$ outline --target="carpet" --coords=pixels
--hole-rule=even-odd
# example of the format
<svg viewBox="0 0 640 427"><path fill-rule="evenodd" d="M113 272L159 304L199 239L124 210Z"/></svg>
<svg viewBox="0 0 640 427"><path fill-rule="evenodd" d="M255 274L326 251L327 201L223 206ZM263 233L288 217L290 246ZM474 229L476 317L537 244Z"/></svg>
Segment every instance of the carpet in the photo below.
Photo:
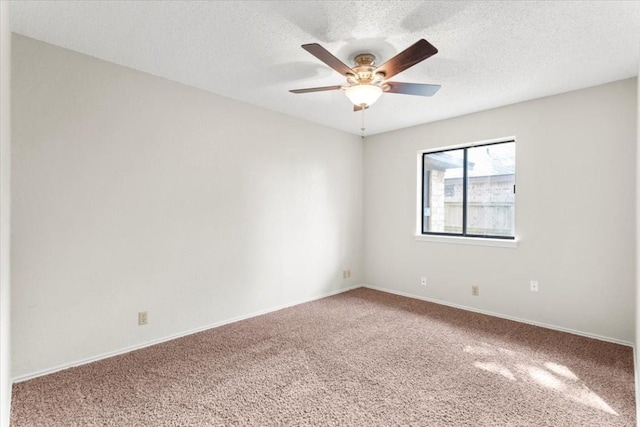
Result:
<svg viewBox="0 0 640 427"><path fill-rule="evenodd" d="M206 331L83 366L77 367L13 385L12 426L334 426L635 426L635 398L632 348L368 289L362 288Z"/></svg>

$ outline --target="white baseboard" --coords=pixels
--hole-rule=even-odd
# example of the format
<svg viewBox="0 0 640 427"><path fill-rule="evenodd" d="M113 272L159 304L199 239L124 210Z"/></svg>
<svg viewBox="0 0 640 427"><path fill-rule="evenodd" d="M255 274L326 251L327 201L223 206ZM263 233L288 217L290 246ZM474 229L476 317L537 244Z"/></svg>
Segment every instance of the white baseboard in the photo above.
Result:
<svg viewBox="0 0 640 427"><path fill-rule="evenodd" d="M18 383L57 372L66 369L83 365L144 348L203 331L287 308L353 290L362 287L397 295L429 302L496 317L577 335L632 347L634 351L634 365L635 361L635 347L633 343L626 341L562 327L479 309L432 298L425 297L395 290L362 284L334 291L291 303L282 305L236 317L175 334L136 345L63 364L58 366L19 376L12 379L12 383Z"/></svg>
<svg viewBox="0 0 640 427"><path fill-rule="evenodd" d="M425 297L399 291L364 284L362 287L393 294L434 303L468 311L474 312L500 318L541 327L553 330L564 332L608 342L619 344L631 347L635 349L634 343L626 341L585 332L539 322L484 310L466 306L432 298Z"/></svg>
<svg viewBox="0 0 640 427"><path fill-rule="evenodd" d="M638 370L639 365L637 360L638 354L636 347L634 346L633 350L634 372L635 386L636 408L636 414L637 426L640 426L640 374Z"/></svg>
<svg viewBox="0 0 640 427"><path fill-rule="evenodd" d="M186 336L232 323L262 315L298 305L356 289L364 286L362 284L350 287L333 291L309 298L259 311L236 317L193 329L143 343L109 352L63 364L58 366L19 376L12 379L13 383L18 383L57 372L66 369L87 364L151 346Z"/></svg>

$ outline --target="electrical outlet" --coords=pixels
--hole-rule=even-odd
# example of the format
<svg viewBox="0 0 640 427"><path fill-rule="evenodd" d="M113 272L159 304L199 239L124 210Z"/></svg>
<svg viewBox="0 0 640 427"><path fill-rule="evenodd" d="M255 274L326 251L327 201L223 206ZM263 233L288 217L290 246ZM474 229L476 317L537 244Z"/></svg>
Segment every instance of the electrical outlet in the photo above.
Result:
<svg viewBox="0 0 640 427"><path fill-rule="evenodd" d="M347 270L343 270L342 273L343 279L346 279L347 277Z"/></svg>
<svg viewBox="0 0 640 427"><path fill-rule="evenodd" d="M530 291L533 292L539 292L539 285L538 281L534 280L531 280L530 283Z"/></svg>
<svg viewBox="0 0 640 427"><path fill-rule="evenodd" d="M143 311L138 313L138 324L141 325L147 325L148 321L148 315L147 311Z"/></svg>
<svg viewBox="0 0 640 427"><path fill-rule="evenodd" d="M351 276L351 270L349 270L351 269L347 270L347 278L350 278Z"/></svg>
<svg viewBox="0 0 640 427"><path fill-rule="evenodd" d="M421 277L421 285L423 286L427 286L427 278L425 277Z"/></svg>
<svg viewBox="0 0 640 427"><path fill-rule="evenodd" d="M475 285L473 285L471 291L472 295L475 296L479 296L479 286Z"/></svg>

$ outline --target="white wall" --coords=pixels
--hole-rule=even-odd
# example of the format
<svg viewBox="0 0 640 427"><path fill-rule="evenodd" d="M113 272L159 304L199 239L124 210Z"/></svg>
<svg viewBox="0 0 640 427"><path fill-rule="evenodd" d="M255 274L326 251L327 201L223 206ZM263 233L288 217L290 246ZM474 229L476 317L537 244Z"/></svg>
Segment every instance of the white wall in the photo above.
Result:
<svg viewBox="0 0 640 427"><path fill-rule="evenodd" d="M635 212L636 116L636 78L531 101L443 121L369 137L365 143L365 281L369 285L442 301L630 343L634 341ZM517 169L516 231L520 246L514 249L416 241L414 237L416 218L416 154L418 150L490 139L516 135ZM540 281L540 293L531 293L528 288L531 279ZM480 297L471 297L471 285L480 285ZM428 287L420 286L420 276L428 277Z"/></svg>
<svg viewBox="0 0 640 427"><path fill-rule="evenodd" d="M9 20L9 2L0 0L0 160L0 426L9 426L11 402L10 337L10 239L10 187L11 165L10 158L11 154L10 103L11 35Z"/></svg>
<svg viewBox="0 0 640 427"><path fill-rule="evenodd" d="M13 260L13 375L18 378L226 320L348 288L362 282L362 140L358 137L272 112L16 35L13 44ZM149 311L149 325L137 327L137 311ZM343 281L341 270L350 267L353 277Z"/></svg>

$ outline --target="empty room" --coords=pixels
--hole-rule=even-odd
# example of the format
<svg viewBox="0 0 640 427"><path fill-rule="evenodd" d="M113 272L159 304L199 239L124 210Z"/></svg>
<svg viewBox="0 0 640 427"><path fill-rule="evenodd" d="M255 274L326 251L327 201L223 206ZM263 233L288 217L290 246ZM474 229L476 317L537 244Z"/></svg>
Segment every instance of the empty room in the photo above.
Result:
<svg viewBox="0 0 640 427"><path fill-rule="evenodd" d="M638 171L640 1L10 1L0 0L0 426L637 426L638 262L640 189Z"/></svg>

